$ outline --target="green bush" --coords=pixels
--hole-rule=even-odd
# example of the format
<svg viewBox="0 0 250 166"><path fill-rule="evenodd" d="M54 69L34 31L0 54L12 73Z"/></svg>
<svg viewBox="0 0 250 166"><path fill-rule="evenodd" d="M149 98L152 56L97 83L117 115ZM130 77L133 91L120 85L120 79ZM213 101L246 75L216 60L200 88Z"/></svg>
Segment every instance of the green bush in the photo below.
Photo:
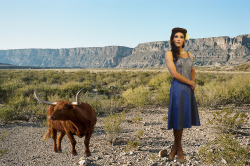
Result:
<svg viewBox="0 0 250 166"><path fill-rule="evenodd" d="M221 134L220 136L206 144L206 146L200 148L198 153L198 157L199 157L202 163L207 164L220 165L241 166L245 165L247 161L249 158L249 147L241 147L239 143L232 137L232 135L225 134Z"/></svg>
<svg viewBox="0 0 250 166"><path fill-rule="evenodd" d="M148 88L144 86L140 86L134 89L129 89L126 91L122 93L122 96L125 100L128 105L134 106L138 106L140 107L146 105L150 105L152 101L151 100L151 93L149 89L150 88Z"/></svg>
<svg viewBox="0 0 250 166"><path fill-rule="evenodd" d="M124 111L120 114L112 114L112 113L108 116L103 119L104 129L105 129L107 138L109 142L113 145L114 141L118 136L118 134L121 130L121 123L125 120L126 116L126 114Z"/></svg>
<svg viewBox="0 0 250 166"><path fill-rule="evenodd" d="M165 73L161 73L157 75L150 79L150 81L148 83L149 86L155 89L160 87L160 85L164 82L166 82L168 78L172 78L171 77L167 77L169 76Z"/></svg>
<svg viewBox="0 0 250 166"><path fill-rule="evenodd" d="M140 141L136 140L131 141L133 140L129 140L129 141L125 149L123 150L126 151L132 151L137 150L139 145L140 145Z"/></svg>
<svg viewBox="0 0 250 166"><path fill-rule="evenodd" d="M209 123L216 129L220 132L227 133L235 132L245 124L248 120L249 119L247 114L244 112L235 111L232 109L224 108L223 110L219 110L214 113L213 114L213 118L209 120Z"/></svg>
<svg viewBox="0 0 250 166"><path fill-rule="evenodd" d="M197 85L197 87L195 91L195 94L198 105L203 106L209 106L216 107L220 105L224 105L233 103L237 106L244 104L250 103L250 77L247 77L243 75L235 75L231 78L232 77L225 77L229 79L228 80L224 82L220 82L215 80L213 80L206 84L202 86ZM222 79L222 77L219 78Z"/></svg>
<svg viewBox="0 0 250 166"><path fill-rule="evenodd" d="M155 90L154 99L155 104L163 105L168 106L169 102L170 88L170 84L169 84L166 82L162 82L159 87Z"/></svg>

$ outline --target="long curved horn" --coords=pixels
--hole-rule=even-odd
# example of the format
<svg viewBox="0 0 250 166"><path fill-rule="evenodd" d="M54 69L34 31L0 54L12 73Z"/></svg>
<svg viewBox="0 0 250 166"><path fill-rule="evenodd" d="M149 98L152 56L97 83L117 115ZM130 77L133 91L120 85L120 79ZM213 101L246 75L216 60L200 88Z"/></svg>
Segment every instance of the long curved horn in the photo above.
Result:
<svg viewBox="0 0 250 166"><path fill-rule="evenodd" d="M83 88L77 92L76 97L76 102L71 102L72 105L80 105L80 95L79 97L80 92L81 92L86 88Z"/></svg>
<svg viewBox="0 0 250 166"><path fill-rule="evenodd" d="M36 91L35 89L34 94L36 99L44 104L51 105L57 105L57 102L51 102L45 101L40 98L36 92Z"/></svg>

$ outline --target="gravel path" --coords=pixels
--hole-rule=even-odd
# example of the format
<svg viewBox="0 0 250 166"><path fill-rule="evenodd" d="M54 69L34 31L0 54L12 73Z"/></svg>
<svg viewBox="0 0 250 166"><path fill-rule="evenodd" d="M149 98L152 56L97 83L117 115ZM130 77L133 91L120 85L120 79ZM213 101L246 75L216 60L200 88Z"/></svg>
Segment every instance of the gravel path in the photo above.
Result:
<svg viewBox="0 0 250 166"><path fill-rule="evenodd" d="M47 131L47 127L41 127L41 122L24 122L18 121L3 125L0 126L0 133L8 132L5 139L1 141L0 150L7 149L8 151L0 157L0 166L25 165L34 165L39 166L45 165L62 166L79 165L80 160L85 159L85 165L94 165L92 166L104 165L181 165L175 161L168 161L167 158L162 158L158 157L158 152L161 150L166 149L170 152L170 146L173 142L173 137L172 130L166 130L167 122L163 121L163 117L167 115L167 108L149 108L144 110L133 109L126 113L126 119L122 126L122 131L113 147L107 140L103 126L102 121L104 117L98 117L98 121L90 143L90 148L92 156L86 158L82 158L84 149L83 138L79 138L75 136L77 142L76 149L79 155L75 156L70 155L71 145L66 135L62 142L62 153L56 153L52 151L52 139L45 141L40 140ZM216 136L215 132L207 123L208 118L211 117L213 111L205 108L199 108L199 112L202 126L197 127L193 127L190 129L184 129L183 136L183 148L185 157L187 161L184 165L202 165L198 158L196 156L198 149ZM141 139L139 149L134 151L124 151L127 145L128 141L135 137L135 135L139 130L143 130L144 134ZM250 137L248 136L242 136L240 142L245 143L249 141ZM140 122L134 123L130 120L134 117L139 117L143 118ZM248 128L245 132L250 133Z"/></svg>

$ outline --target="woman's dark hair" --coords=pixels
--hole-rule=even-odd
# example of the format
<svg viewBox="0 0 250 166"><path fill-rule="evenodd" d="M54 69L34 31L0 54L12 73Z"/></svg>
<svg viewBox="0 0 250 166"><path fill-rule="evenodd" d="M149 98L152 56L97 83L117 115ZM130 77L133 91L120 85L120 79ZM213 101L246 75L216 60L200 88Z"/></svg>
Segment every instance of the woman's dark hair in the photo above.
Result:
<svg viewBox="0 0 250 166"><path fill-rule="evenodd" d="M175 27L177 28L173 28L172 30L172 33L170 37L170 40L171 50L173 54L173 58L175 62L176 61L178 60L178 56L180 53L178 47L174 44L173 39L174 39L174 35L178 32L179 32L183 33L184 37L185 40L186 36L187 30L183 28ZM185 46L185 44L183 44L182 47L183 49Z"/></svg>

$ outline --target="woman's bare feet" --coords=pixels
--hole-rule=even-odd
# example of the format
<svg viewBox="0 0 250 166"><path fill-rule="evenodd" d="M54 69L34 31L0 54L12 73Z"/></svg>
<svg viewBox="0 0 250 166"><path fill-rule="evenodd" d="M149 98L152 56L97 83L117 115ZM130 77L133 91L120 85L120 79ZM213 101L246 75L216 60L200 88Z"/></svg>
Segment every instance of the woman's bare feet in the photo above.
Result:
<svg viewBox="0 0 250 166"><path fill-rule="evenodd" d="M177 157L178 157L177 161L181 163L183 163L185 161L184 158L183 152L182 148L178 148L177 151Z"/></svg>
<svg viewBox="0 0 250 166"><path fill-rule="evenodd" d="M172 145L171 152L169 154L169 160L174 160L174 158L177 153L176 146L174 145Z"/></svg>

